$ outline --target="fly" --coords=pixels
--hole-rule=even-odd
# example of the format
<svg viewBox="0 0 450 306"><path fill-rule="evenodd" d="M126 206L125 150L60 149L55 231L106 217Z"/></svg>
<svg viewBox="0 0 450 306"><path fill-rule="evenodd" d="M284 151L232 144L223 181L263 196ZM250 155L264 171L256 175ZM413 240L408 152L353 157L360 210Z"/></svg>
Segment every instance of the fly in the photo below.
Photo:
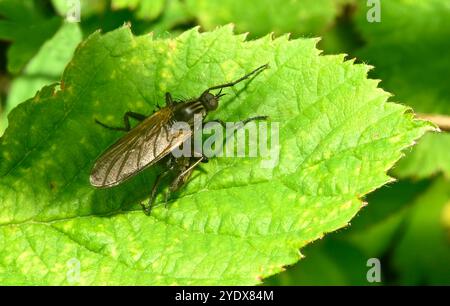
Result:
<svg viewBox="0 0 450 306"><path fill-rule="evenodd" d="M90 175L90 182L92 186L99 188L106 188L118 185L146 168L155 164L167 156L166 169L157 176L152 188L148 205L141 204L145 213L149 215L155 199L159 185L168 174L176 177L170 182L166 198L166 203L170 193L177 191L186 183L197 165L208 160L204 155L197 157L174 157L171 152L192 136L193 132L194 116L200 114L203 121L208 113L217 109L220 97L224 96L221 92L223 88L231 87L269 67L267 64L259 67L235 81L211 87L206 90L197 98L186 101L174 101L170 93L166 93L165 98L166 105L151 115L147 116L133 112L124 113L124 127L111 127L97 120L96 123L108 129L128 132L112 145L96 160ZM188 123L192 128L188 130L179 130L171 129L173 124L180 121ZM255 116L240 122L244 124L253 120L265 120L268 116ZM130 117L140 122L137 126L131 128ZM220 120L212 120L225 126L224 122ZM212 90L219 90L218 94L211 94Z"/></svg>

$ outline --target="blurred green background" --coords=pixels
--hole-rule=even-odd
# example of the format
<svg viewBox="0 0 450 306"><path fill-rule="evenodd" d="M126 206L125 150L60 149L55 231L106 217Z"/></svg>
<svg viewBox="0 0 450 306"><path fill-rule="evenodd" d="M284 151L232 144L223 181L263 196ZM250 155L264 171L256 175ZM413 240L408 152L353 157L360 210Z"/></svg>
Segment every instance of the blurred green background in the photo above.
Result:
<svg viewBox="0 0 450 306"><path fill-rule="evenodd" d="M381 80L380 86L393 94L393 101L411 106L416 113L450 115L450 0L217 0L0 0L0 136L7 126L7 113L20 103L32 97L42 86L57 82L79 43L95 30L110 31L130 22L133 33L141 35L151 32L157 37L173 37L192 27L200 26L200 31L210 30L220 25L234 23L236 33L248 33L248 40L272 34L276 36L290 33L290 38L311 37L323 37L318 46L325 54L346 53L348 58L374 66L369 77ZM265 280L267 285L415 285L450 284L450 135L445 132L426 135L389 173L398 180L370 194L364 200L369 203L352 221L352 225L311 244L301 251L305 258L282 273ZM369 282L366 275L372 271L371 258L379 260L381 281Z"/></svg>

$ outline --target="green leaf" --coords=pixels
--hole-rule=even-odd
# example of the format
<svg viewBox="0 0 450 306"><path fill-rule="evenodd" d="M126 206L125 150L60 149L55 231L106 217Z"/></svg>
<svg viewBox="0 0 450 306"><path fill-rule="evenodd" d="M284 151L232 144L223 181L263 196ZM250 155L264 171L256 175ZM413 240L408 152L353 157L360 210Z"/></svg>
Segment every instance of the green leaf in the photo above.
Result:
<svg viewBox="0 0 450 306"><path fill-rule="evenodd" d="M217 26L232 22L236 25L237 32L248 32L253 37L260 37L269 33L274 32L278 34L289 32L296 36L305 35L311 36L323 32L326 28L332 24L335 17L338 13L339 1L331 0L295 0L291 1L279 0L260 0L256 6L254 1L225 0L186 0L185 2L189 12L198 19L199 24L207 30L213 29Z"/></svg>
<svg viewBox="0 0 450 306"><path fill-rule="evenodd" d="M323 49L325 53L330 54L338 53L355 54L353 53L365 43L360 36L360 34L356 29L353 16L356 5L355 0L339 0L338 3L340 10L334 21L332 26L327 27L327 29L321 33L322 38L318 46ZM320 34L315 33L316 36Z"/></svg>
<svg viewBox="0 0 450 306"><path fill-rule="evenodd" d="M397 247L393 256L393 265L402 283L412 285L423 284L438 285L444 285L450 283L450 267L449 263L450 253L450 237L445 227L450 201L450 195L449 180L442 178L438 178L430 188L414 203L414 207L408 219L408 223L402 239L397 243Z"/></svg>
<svg viewBox="0 0 450 306"><path fill-rule="evenodd" d="M382 86L395 94L397 98L411 106L416 112L425 113L450 115L450 88L446 76L450 68L450 42L448 38L450 34L450 2L446 0L432 0L428 1L414 0L395 0L383 2L381 12L381 23L369 23L366 19L367 7L361 4L357 17L358 27L368 44L357 54L364 60L377 68L373 70L374 76L383 80ZM441 171L450 176L449 134L434 135L430 134L400 163L399 167L394 170L394 174L399 177L413 176L419 178L423 178Z"/></svg>
<svg viewBox="0 0 450 306"><path fill-rule="evenodd" d="M410 213L416 197L420 196L430 185L429 181L412 182L408 181L399 181L392 184L386 185L372 193L365 199L369 204L361 210L353 219L350 226L331 235L327 235L323 240L308 245L302 252L306 257L294 266L288 267L286 271L267 279L264 283L268 285L369 285L366 276L368 270L367 259L376 258L380 259L382 267L382 282L389 285L393 280L389 269L390 265L389 254L395 249L397 242L401 239L406 218Z"/></svg>
<svg viewBox="0 0 450 306"><path fill-rule="evenodd" d="M94 1L90 0L79 0L80 6L80 18L83 23L85 18L94 15L98 15L97 17L101 18L105 11L109 5L109 0L98 0ZM74 10L76 7L77 1L59 0L51 0L53 6L57 14L65 18L69 12L69 10Z"/></svg>
<svg viewBox="0 0 450 306"><path fill-rule="evenodd" d="M347 240L360 249L366 254L366 258L370 258L375 257L379 258L389 253L396 243L404 225L406 216L408 215L415 200L419 196L430 186L430 181L424 181L414 182L406 180L387 185L372 193L365 199L369 204L352 220L350 228L341 234L342 238Z"/></svg>
<svg viewBox="0 0 450 306"><path fill-rule="evenodd" d="M63 25L53 37L43 44L41 48L34 58L28 63L22 74L13 81L10 88L6 103L6 109L1 113L0 130L0 135L2 134L7 125L7 119L6 117L10 110L17 106L20 103L33 97L39 89L46 85L59 81L65 67L72 57L75 49L78 44L82 39L81 31L76 23L68 23Z"/></svg>
<svg viewBox="0 0 450 306"><path fill-rule="evenodd" d="M67 284L68 263L79 262L80 271L78 284L254 284L300 259L298 249L329 232L345 226L361 207L361 196L391 180L385 173L401 156L401 150L432 127L424 121L417 121L404 106L386 102L390 95L377 88L377 81L366 79L369 67L344 60L344 55L320 56L315 39L288 40L287 35L274 40L269 36L253 41L245 41L244 35L233 35L231 27L227 26L201 35L195 28L174 39L153 39L148 35L134 37L127 27L102 35L96 33L82 43L64 73L61 91L54 86L44 87L35 98L18 106L10 115L10 125L0 142L0 282L11 284ZM123 134L105 130L94 123L94 117L112 125L121 122L123 113L130 110L150 114L168 91L176 97L195 97L210 86L233 80L266 62L272 67L250 81L227 90L219 108L211 117L233 122L254 115L268 114L272 123L279 122L279 157L274 169L260 167L265 158L215 158L195 173L187 186L166 207L158 205L149 217L143 214L137 203L148 196L150 186L160 169L153 167L116 188L98 190L89 185L89 172L97 156ZM163 203L162 193L156 202Z"/></svg>
<svg viewBox="0 0 450 306"><path fill-rule="evenodd" d="M445 132L438 134L427 134L419 143L412 151L408 153L406 157L400 161L393 170L394 175L401 178L411 177L417 179L433 176L441 172L445 174L448 178L450 175L450 162L448 153L450 148L450 135Z"/></svg>
<svg viewBox="0 0 450 306"><path fill-rule="evenodd" d="M13 73L18 73L25 65L38 51L44 42L51 37L61 25L61 19L58 17L46 17L42 8L33 1L27 0L0 0L0 16L4 18L0 20L0 39L13 42L7 51L8 63L8 70Z"/></svg>
<svg viewBox="0 0 450 306"><path fill-rule="evenodd" d="M149 30L160 36L169 36L174 37L180 34L182 28L186 29L191 24L197 24L195 15L190 11L185 2L181 1L173 0L167 0L163 9L162 13L157 18L156 22L153 22L149 28Z"/></svg>
<svg viewBox="0 0 450 306"><path fill-rule="evenodd" d="M132 27L133 33L145 33L152 32L155 36L168 38L178 36L181 32L181 28L185 29L191 27L187 25L192 24L195 17L189 11L183 1L175 0L113 0L111 3L112 9L118 12L121 10L128 9L132 14Z"/></svg>
<svg viewBox="0 0 450 306"><path fill-rule="evenodd" d="M114 9L122 9L126 8L135 11L136 17L143 19L153 19L159 16L163 11L168 0L112 0L111 4Z"/></svg>
<svg viewBox="0 0 450 306"><path fill-rule="evenodd" d="M304 252L305 257L302 261L291 267L286 271L267 279L263 284L270 285L293 286L291 285L322 286L365 285L370 285L366 278L368 268L367 263L368 257L357 248L347 242L337 239L328 239L332 237L328 237L325 239L314 243L305 248Z"/></svg>
<svg viewBox="0 0 450 306"><path fill-rule="evenodd" d="M366 200L369 204L359 212L351 222L351 226L327 236L322 240L309 245L301 252L307 257L284 272L267 279L264 283L268 285L367 285L371 284L366 280L366 274L369 269L366 264L368 259L377 257L380 261L382 268L382 284L406 284L403 278L396 280L397 275L392 270L392 256L395 252L399 242L403 241L406 227L411 214L416 208L417 199L423 195L424 191L428 193L433 181L429 180L417 182L405 180L386 185L367 196ZM411 254L416 253L413 248L394 258L397 264L408 268L407 270L417 269L417 265L409 265ZM437 247L430 245L428 251L432 253ZM410 240L414 242L414 233L408 233ZM420 271L430 271L423 267L419 267ZM445 270L448 264L441 262ZM443 211L443 221L447 217ZM439 219L431 222L439 223Z"/></svg>

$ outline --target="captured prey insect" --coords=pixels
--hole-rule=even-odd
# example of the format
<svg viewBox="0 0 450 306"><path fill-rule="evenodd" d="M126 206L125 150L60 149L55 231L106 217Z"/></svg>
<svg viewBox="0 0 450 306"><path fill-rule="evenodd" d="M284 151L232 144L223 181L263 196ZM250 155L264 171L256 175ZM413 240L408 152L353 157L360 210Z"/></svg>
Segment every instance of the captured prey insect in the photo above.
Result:
<svg viewBox="0 0 450 306"><path fill-rule="evenodd" d="M211 87L207 89L197 98L185 101L174 101L170 93L166 93L165 98L166 105L148 117L134 112L127 112L124 116L124 127L111 127L95 120L99 124L105 128L127 132L124 136L108 148L96 161L91 171L90 182L94 187L103 188L116 186L146 168L164 159L166 160L166 170L158 175L153 185L148 204L141 204L145 213L150 214L160 184L166 176L174 176L169 186L165 199L166 203L170 193L175 192L186 183L196 166L201 162L207 162L208 160L205 155L189 157L175 157L171 152L180 146L193 135L194 115L201 115L202 121L209 112L217 109L219 100L224 94L221 93L223 88L231 87L269 67L267 64L259 67L235 81ZM189 124L191 130L175 130L170 128L177 122L185 122ZM250 121L259 119L265 120L268 116L257 116L243 120L240 124L245 124ZM141 121L136 127L131 128L129 118ZM225 126L224 122L220 120L211 120ZM212 90L219 90L218 94L211 94Z"/></svg>

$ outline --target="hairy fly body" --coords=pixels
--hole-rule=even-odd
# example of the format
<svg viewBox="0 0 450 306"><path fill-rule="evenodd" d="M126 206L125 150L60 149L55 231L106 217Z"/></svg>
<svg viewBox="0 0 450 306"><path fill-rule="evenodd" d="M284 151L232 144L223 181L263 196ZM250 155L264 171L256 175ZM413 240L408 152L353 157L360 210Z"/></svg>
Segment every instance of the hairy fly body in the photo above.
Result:
<svg viewBox="0 0 450 306"><path fill-rule="evenodd" d="M149 201L147 205L142 204L145 213L150 214L159 186L165 177L170 176L174 177L170 183L166 197L166 202L170 193L176 191L186 183L196 166L201 162L207 162L207 158L203 156L197 157L175 157L170 153L193 135L193 128L189 130L178 130L170 128L175 122L186 122L192 127L195 115L201 115L203 120L209 112L217 109L220 97L224 96L221 92L223 88L231 87L269 67L267 65L263 65L235 81L211 87L206 90L197 98L186 101L173 101L170 93L166 93L165 99L166 105L148 117L134 112L127 112L124 116L124 127L110 127L96 120L96 122L105 128L127 132L124 136L108 148L96 161L91 171L90 182L94 187L103 188L115 186L135 175L144 169L153 165L163 159L166 161L166 170L158 175L153 185ZM129 118L133 118L141 122L136 127L131 128ZM243 123L258 119L266 119L266 115L245 119ZM220 90L216 95L210 92L214 90ZM214 121L224 124L219 119Z"/></svg>

